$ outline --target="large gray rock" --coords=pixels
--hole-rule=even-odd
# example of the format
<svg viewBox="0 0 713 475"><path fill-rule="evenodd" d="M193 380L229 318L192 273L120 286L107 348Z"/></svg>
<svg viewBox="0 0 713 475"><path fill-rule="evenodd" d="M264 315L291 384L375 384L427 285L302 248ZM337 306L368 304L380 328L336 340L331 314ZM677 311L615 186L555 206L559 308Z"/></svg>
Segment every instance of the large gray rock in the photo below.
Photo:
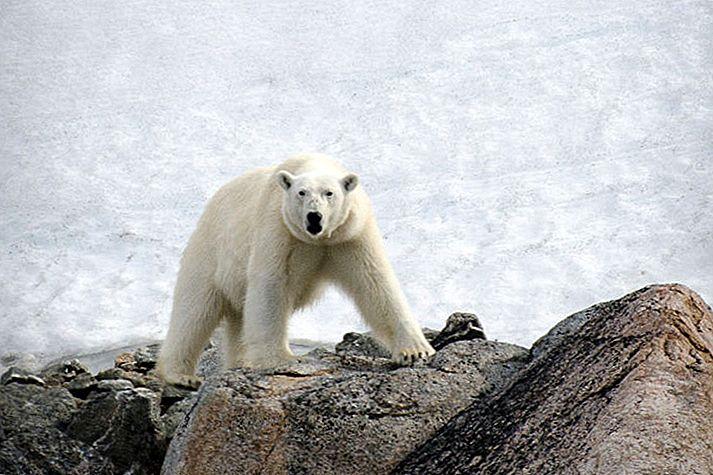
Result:
<svg viewBox="0 0 713 475"><path fill-rule="evenodd" d="M117 367L104 371L95 377L88 373L88 369L76 360L61 361L48 366L37 375L13 366L0 377L0 474L155 474L159 472L167 445L176 427L190 407L194 392L171 387L164 387L152 372L157 347L151 346L121 355L117 359Z"/></svg>
<svg viewBox="0 0 713 475"><path fill-rule="evenodd" d="M597 305L574 315L558 325L532 348L533 360L506 389L491 400L478 401L453 419L425 444L413 452L394 472L408 474L615 474L692 474L709 475L713 473L713 313L697 294L680 285L660 285L645 288L617 300Z"/></svg>
<svg viewBox="0 0 713 475"><path fill-rule="evenodd" d="M375 348L370 344L358 345L366 354L359 354L354 345L342 345L342 355L323 350L314 351L299 361L274 371L260 372L238 369L209 378L201 389L189 418L179 425L162 469L163 474L284 473L319 473L350 474L381 473L393 467L409 452L424 441L452 416L475 400L502 388L514 373L526 363L528 351L510 344L477 340L457 342L444 347L429 363L405 368L397 368L388 359L370 356ZM351 343L364 340L350 336L346 339Z"/></svg>
<svg viewBox="0 0 713 475"><path fill-rule="evenodd" d="M36 385L11 382L0 387L0 473L5 475L50 474L70 473L83 474L113 474L111 463L90 447L65 435L60 429L68 424L80 404L65 388L46 388Z"/></svg>

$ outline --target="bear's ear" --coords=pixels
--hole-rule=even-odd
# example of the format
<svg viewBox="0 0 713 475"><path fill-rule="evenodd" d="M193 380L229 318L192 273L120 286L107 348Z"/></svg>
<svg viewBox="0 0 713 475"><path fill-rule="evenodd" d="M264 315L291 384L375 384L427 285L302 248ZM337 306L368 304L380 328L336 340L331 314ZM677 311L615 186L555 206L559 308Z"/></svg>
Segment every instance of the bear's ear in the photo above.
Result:
<svg viewBox="0 0 713 475"><path fill-rule="evenodd" d="M295 177L287 171L282 170L277 173L277 180L280 185L284 190L288 190L292 185L293 181Z"/></svg>
<svg viewBox="0 0 713 475"><path fill-rule="evenodd" d="M341 183L343 187L346 192L350 192L355 189L358 184L359 180L356 174L351 173L342 178Z"/></svg>

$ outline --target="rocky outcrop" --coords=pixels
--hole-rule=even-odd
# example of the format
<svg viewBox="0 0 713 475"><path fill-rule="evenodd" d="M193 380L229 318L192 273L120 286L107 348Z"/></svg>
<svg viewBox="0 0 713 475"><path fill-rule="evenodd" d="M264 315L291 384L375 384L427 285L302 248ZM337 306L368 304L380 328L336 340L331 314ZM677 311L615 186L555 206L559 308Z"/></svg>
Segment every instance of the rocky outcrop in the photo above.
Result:
<svg viewBox="0 0 713 475"><path fill-rule="evenodd" d="M118 355L114 367L92 374L78 361L61 362L37 372L11 368L0 377L0 474L129 474L294 473L350 473L605 474L712 474L713 470L713 312L695 293L680 285L651 286L614 301L596 305L563 320L529 350L487 340L475 315L453 313L443 331L424 331L437 352L430 361L410 367L396 367L370 334L348 334L333 350L317 349L289 365L269 371L232 370L218 373L219 353L214 347L204 353L199 372L208 378L199 392L161 384L154 375L157 345Z"/></svg>
<svg viewBox="0 0 713 475"><path fill-rule="evenodd" d="M118 357L114 368L91 375L86 367L75 360L60 362L49 366L37 374L11 367L0 379L0 472L4 475L19 474L155 474L159 472L167 446L179 421L188 410L194 392L172 387L164 387L152 373L158 346L154 345Z"/></svg>
<svg viewBox="0 0 713 475"><path fill-rule="evenodd" d="M481 474L713 474L713 313L697 294L680 285L660 285L645 288L618 300L597 305L570 317L558 325L532 348L532 361L515 378L511 385L490 400L480 400L453 419L426 443L415 450L394 472L406 474L476 473Z"/></svg>
<svg viewBox="0 0 713 475"><path fill-rule="evenodd" d="M527 360L528 350L510 344L485 341L464 328L481 327L474 315L458 314L451 318L453 334L427 332L428 336L448 341L430 362L412 367L396 367L369 335L349 334L336 348L337 353L321 350L314 351L293 364L266 373L237 369L209 378L201 389L189 419L184 419L169 449L163 469L163 474L283 473L356 474L381 473L393 467L415 447L422 443L451 417L477 399L500 389Z"/></svg>

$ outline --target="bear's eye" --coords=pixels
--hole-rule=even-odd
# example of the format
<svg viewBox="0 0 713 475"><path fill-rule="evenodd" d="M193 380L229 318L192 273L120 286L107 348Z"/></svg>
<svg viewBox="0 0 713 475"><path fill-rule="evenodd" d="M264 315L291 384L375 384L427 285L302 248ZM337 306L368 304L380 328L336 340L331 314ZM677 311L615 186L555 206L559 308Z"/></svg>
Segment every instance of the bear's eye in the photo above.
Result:
<svg viewBox="0 0 713 475"><path fill-rule="evenodd" d="M333 196L333 192L332 191L328 191L324 194L328 197L329 197Z"/></svg>
<svg viewBox="0 0 713 475"><path fill-rule="evenodd" d="M305 196L305 194L306 194L304 190L302 190L297 193L301 196Z"/></svg>

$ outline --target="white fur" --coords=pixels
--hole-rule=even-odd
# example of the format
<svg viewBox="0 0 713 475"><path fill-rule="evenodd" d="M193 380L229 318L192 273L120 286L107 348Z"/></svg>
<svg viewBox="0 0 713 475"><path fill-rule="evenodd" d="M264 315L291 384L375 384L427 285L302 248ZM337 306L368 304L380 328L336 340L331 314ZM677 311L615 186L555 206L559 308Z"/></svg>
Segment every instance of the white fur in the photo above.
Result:
<svg viewBox="0 0 713 475"><path fill-rule="evenodd" d="M327 283L335 283L353 298L363 317L377 336L391 351L394 359L403 364L435 353L412 316L384 250L382 240L367 196L357 178L327 156L311 154L294 157L278 166L251 171L222 187L209 202L183 255L175 291L170 327L159 358L158 373L168 382L196 385L195 366L204 345L221 320L225 320L227 366L272 367L294 358L288 346L287 320L294 311L313 302ZM307 212L321 212L323 228L316 236L307 231Z"/></svg>

